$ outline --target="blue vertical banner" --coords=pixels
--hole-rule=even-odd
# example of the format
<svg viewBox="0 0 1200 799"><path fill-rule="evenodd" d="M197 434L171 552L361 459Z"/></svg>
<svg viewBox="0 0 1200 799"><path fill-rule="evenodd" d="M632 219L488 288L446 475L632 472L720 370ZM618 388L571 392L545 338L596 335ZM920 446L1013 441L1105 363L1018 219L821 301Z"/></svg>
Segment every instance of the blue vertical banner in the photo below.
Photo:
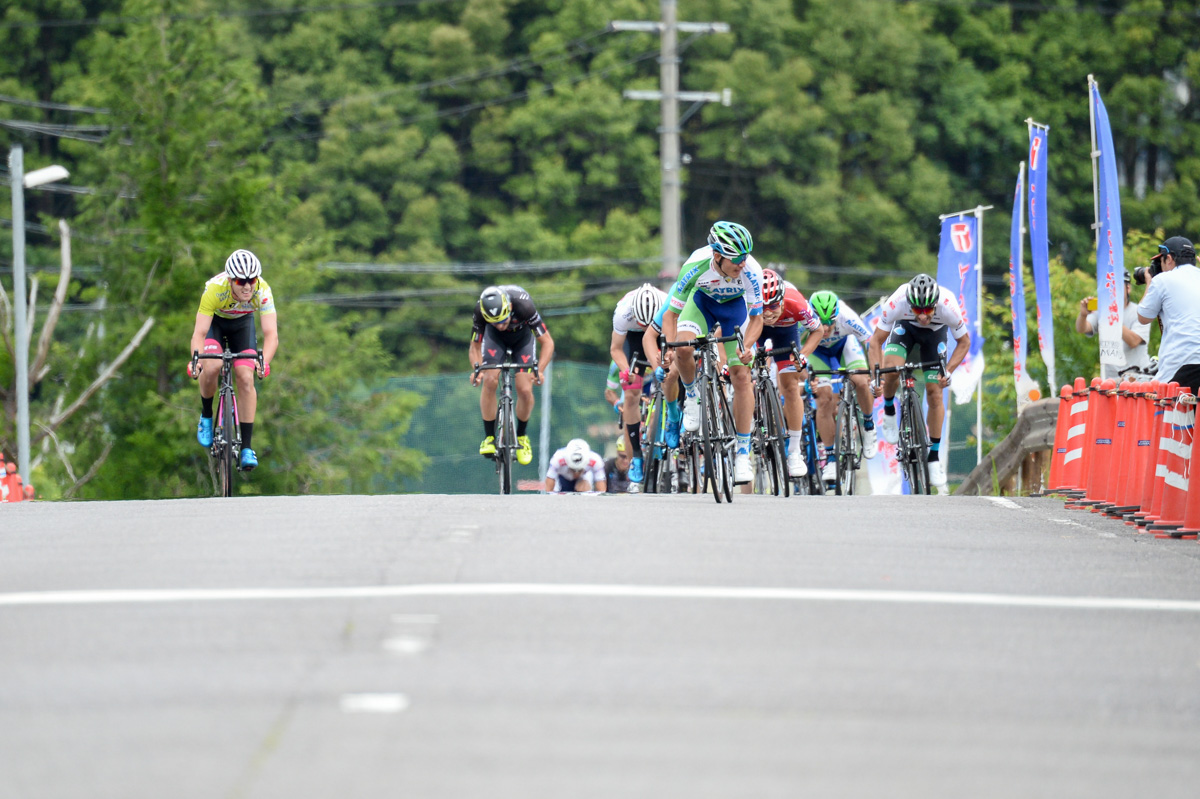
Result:
<svg viewBox="0 0 1200 799"><path fill-rule="evenodd" d="M1041 398L1036 382L1029 377L1027 370L1027 313L1025 304L1023 274L1023 208L1025 173L1025 164L1021 163L1014 196L1010 240L1009 285L1013 338L1014 377L1016 390L1018 414L1027 403Z"/></svg>
<svg viewBox="0 0 1200 799"><path fill-rule="evenodd" d="M1049 267L1048 220L1048 128L1029 119L1027 123L1029 127L1029 227L1031 243L1031 264L1037 299L1038 338L1041 355L1046 366L1050 386L1056 386L1055 351Z"/></svg>
<svg viewBox="0 0 1200 799"><path fill-rule="evenodd" d="M938 262L937 282L955 293L971 333L971 346L965 361L952 376L952 387L956 404L969 402L983 373L982 328L979 304L980 219L976 210L943 217ZM952 340L947 346L953 346Z"/></svg>
<svg viewBox="0 0 1200 799"><path fill-rule="evenodd" d="M1098 153L1096 189L1097 239L1097 283L1098 333L1101 366L1120 368L1126 365L1121 336L1124 277L1123 230L1121 218L1117 169L1109 119L1096 82L1089 76L1094 135L1093 153Z"/></svg>

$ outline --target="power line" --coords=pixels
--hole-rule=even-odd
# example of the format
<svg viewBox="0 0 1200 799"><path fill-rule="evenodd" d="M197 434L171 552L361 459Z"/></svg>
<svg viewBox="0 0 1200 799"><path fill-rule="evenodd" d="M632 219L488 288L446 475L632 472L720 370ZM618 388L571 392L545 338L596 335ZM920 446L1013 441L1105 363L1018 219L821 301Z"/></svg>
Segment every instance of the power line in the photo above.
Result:
<svg viewBox="0 0 1200 799"><path fill-rule="evenodd" d="M326 110L336 105L383 98L407 91L421 92L431 88L450 87L501 76L524 69L543 66L572 58L597 52L602 48L598 45L549 57L520 56L500 65L477 71L423 82L400 85L378 91L346 96L335 99L318 101L317 107ZM547 52L568 51L594 39L610 33L607 29L602 29L565 43ZM304 104L291 101L277 101L262 107L276 107L285 105L300 106Z"/></svg>
<svg viewBox="0 0 1200 799"><path fill-rule="evenodd" d="M51 110L56 110L80 113L110 114L110 109L71 105L60 103L28 100L4 95L0 95L0 103Z"/></svg>
<svg viewBox="0 0 1200 799"><path fill-rule="evenodd" d="M572 260L520 261L434 264L424 263L407 263L387 264L328 262L320 263L318 268L334 271L356 273L430 274L476 275L514 273L543 273L610 265L635 266L659 261L655 258L617 259L602 259L588 258Z"/></svg>
<svg viewBox="0 0 1200 799"><path fill-rule="evenodd" d="M554 84L524 90L472 103L394 120L384 120L345 127L347 131L360 132L413 124L417 122L454 116L461 116L474 111L519 100L551 93L555 88ZM605 77L617 70L657 56L658 49L644 52L630 59L595 73L589 72L567 79L565 83L575 85L587 79ZM266 138L266 143L286 141L318 140L330 135L324 131Z"/></svg>
<svg viewBox="0 0 1200 799"><path fill-rule="evenodd" d="M32 21L0 23L0 29L35 28L58 28L110 26L164 21L191 21L212 18L220 18L288 16L300 14L401 7L429 4L445 4L459 2L463 0L383 0L372 3L283 8L256 8L219 11L200 14L177 14L129 17L100 17L73 19L36 20Z"/></svg>
<svg viewBox="0 0 1200 799"><path fill-rule="evenodd" d="M969 9L984 9L1007 8L1018 11L1085 14L1092 13L1104 16L1123 16L1157 18L1176 16L1200 18L1200 11L1156 10L1133 10L1125 8L1116 8L1073 6L1056 6L1043 3L1025 2L990 2L986 0L972 0L965 2L958 0L892 0L897 4L920 4Z"/></svg>

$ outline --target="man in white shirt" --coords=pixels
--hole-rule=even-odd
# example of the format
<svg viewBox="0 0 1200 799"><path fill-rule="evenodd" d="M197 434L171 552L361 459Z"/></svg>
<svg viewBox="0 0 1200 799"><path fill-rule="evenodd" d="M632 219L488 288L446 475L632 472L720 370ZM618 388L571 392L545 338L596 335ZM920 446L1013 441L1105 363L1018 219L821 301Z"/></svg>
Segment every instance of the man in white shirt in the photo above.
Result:
<svg viewBox="0 0 1200 799"><path fill-rule="evenodd" d="M1200 271L1195 264L1195 250L1190 240L1176 235L1159 245L1159 252L1154 259L1154 265L1147 273L1148 287L1138 308L1139 321L1148 324L1155 316L1160 319L1164 331L1158 354L1158 378L1170 382L1177 382L1195 395L1200 389Z"/></svg>
<svg viewBox="0 0 1200 799"><path fill-rule="evenodd" d="M1130 273L1126 269L1124 277L1124 309L1122 313L1122 327L1121 331L1126 367L1135 366L1144 371L1149 367L1150 362L1147 343L1150 335L1150 324L1142 324L1138 318L1137 305L1130 301L1131 286L1132 282ZM1087 297L1080 301L1080 308L1075 325L1077 332L1090 337L1096 334L1099 322L1099 310L1089 310L1089 305L1094 303L1096 297ZM1118 368L1109 365L1101 364L1101 378L1118 379Z"/></svg>

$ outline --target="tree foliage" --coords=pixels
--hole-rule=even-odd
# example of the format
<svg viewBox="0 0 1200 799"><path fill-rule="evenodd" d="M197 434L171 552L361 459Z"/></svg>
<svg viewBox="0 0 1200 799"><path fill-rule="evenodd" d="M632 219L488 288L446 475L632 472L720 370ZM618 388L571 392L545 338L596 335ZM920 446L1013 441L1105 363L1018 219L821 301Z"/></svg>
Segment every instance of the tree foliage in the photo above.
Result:
<svg viewBox="0 0 1200 799"><path fill-rule="evenodd" d="M62 162L88 194L29 192L29 216L48 226L65 216L77 231L75 272L54 358L56 373L34 403L44 413L59 393L93 378L115 346L80 348L82 340L123 342L151 315L157 321L145 344L63 435L82 461L108 459L82 493L87 496L203 495L211 487L206 459L190 438L196 387L181 374L200 288L232 248L248 246L261 256L280 304L281 348L274 375L261 385L262 441L277 467L255 476L255 491L370 490L372 469L414 473L422 460L397 445L415 398L386 402L375 391L388 374L463 370L471 302L488 282L519 283L532 291L565 358L606 361L611 308L621 293L659 273L659 106L623 99L622 90L658 86L658 36L605 30L611 19L657 19L653 0L566 0L543 4L480 0L335 6L272 0L250 7L237 0L11 0L0 15L0 124L0 137L25 144L27 168ZM939 214L989 203L988 231L1004 231L1017 163L1025 157L1027 116L1050 126L1050 230L1060 302L1072 305L1094 259L1087 75L1096 75L1113 121L1127 229L1192 235L1200 225L1199 19L1183 0L1140 0L1122 5L973 3L968 0L700 0L680 6L684 19L728 21L730 35L681 36L681 87L694 90L732 89L732 105L705 104L682 126L684 249L700 243L713 220L732 217L752 228L763 260L838 268L808 271L804 291L832 287L860 308L917 270L933 271ZM1007 252L993 232L984 262L998 310L1004 304ZM1066 309L1059 335L1059 374L1088 367ZM988 356L1002 403L1007 311L989 323ZM56 242L30 233L30 267L55 267ZM60 484L64 467L49 455L42 460L45 478Z"/></svg>

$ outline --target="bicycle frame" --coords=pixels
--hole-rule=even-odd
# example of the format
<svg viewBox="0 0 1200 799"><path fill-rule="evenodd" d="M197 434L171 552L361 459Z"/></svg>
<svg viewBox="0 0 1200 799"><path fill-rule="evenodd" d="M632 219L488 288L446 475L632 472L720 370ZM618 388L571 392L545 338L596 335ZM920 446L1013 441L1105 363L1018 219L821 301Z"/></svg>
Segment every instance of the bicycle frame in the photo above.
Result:
<svg viewBox="0 0 1200 799"><path fill-rule="evenodd" d="M939 360L916 363L909 362L896 366L875 369L875 381L878 386L880 375L887 373L898 373L900 377L901 406L898 412L899 437L897 444L897 459L913 494L931 494L928 459L929 437L925 418L915 386L917 373L936 367L943 377L946 373L946 363L944 355Z"/></svg>
<svg viewBox="0 0 1200 799"><path fill-rule="evenodd" d="M226 347L221 354L207 354L193 353L191 373L198 379L199 375L198 365L201 360L220 360L221 364L214 421L213 438L210 454L217 464L221 495L227 497L233 496L233 473L242 469L234 463L240 460L241 445L240 418L238 414L233 365L235 361L252 360L256 362L256 376L263 370L263 354L259 351L233 353Z"/></svg>
<svg viewBox="0 0 1200 799"><path fill-rule="evenodd" d="M665 343L664 348L694 348L698 364L696 381L698 385L697 395L700 402L702 435L700 441L704 457L704 480L712 488L715 501L731 502L733 493L733 464L736 451L736 435L734 431L732 412L722 386L717 366L719 359L716 347L721 343L734 341L741 345L741 338L739 334L720 337L704 336L693 339Z"/></svg>
<svg viewBox="0 0 1200 799"><path fill-rule="evenodd" d="M497 411L495 431L495 441L496 453L493 457L501 494L511 494L513 485L512 478L513 462L518 445L517 441L514 390L514 373L518 371L531 371L536 377L538 373L538 365L528 366L515 364L511 361L512 351L507 349L503 363L476 366L474 371L477 376L484 371L500 371L500 377L497 393Z"/></svg>

